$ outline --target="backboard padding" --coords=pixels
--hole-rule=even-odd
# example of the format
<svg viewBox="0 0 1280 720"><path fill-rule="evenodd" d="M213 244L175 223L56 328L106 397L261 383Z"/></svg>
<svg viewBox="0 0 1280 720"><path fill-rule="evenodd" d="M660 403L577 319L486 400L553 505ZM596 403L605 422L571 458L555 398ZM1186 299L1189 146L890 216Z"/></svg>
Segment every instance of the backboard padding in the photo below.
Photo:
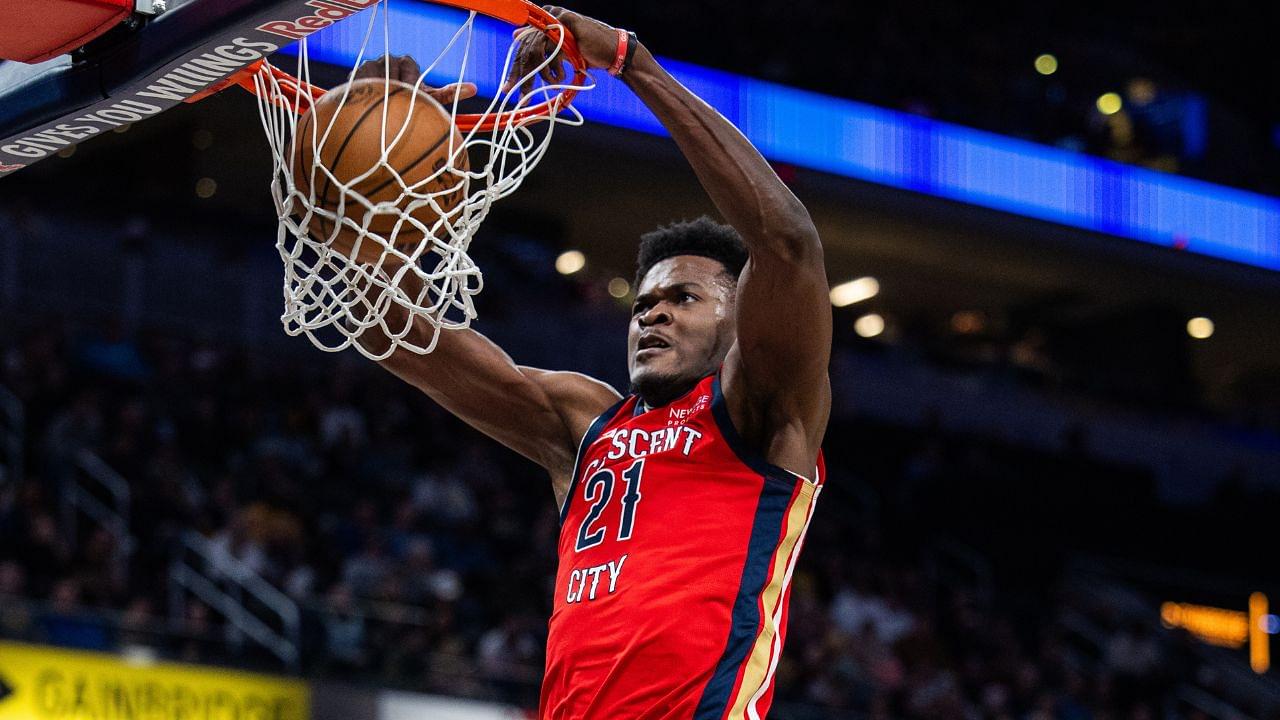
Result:
<svg viewBox="0 0 1280 720"><path fill-rule="evenodd" d="M138 31L73 63L57 67L0 94L0 176L7 175L99 134L161 113L227 76L293 42L298 31L304 35L354 15L377 4L377 0L191 0L151 21ZM288 36L277 30L282 27L290 28Z"/></svg>
<svg viewBox="0 0 1280 720"><path fill-rule="evenodd" d="M128 18L134 11L133 0L5 0L0 6L0 59L28 63L39 63L69 52L88 43Z"/></svg>

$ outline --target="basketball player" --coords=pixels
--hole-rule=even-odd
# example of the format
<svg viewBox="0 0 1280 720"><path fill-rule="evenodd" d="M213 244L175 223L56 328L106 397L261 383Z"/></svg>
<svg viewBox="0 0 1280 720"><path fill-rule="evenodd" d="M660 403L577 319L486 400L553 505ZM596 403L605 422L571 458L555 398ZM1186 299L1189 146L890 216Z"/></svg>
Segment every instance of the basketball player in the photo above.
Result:
<svg viewBox="0 0 1280 720"><path fill-rule="evenodd" d="M579 374L522 367L475 330L444 332L434 353L423 356L399 349L382 364L465 421L547 469L561 510L559 561L539 716L543 720L674 720L764 717L770 706L787 616L788 585L825 473L820 452L831 403L828 369L832 328L822 244L806 210L737 128L670 76L634 36L573 12L548 7L572 32L590 66L611 70L667 127L729 227L704 219L664 227L642 237L627 348L632 394L623 398L611 387ZM552 48L543 34L525 30L512 78L538 65ZM392 72L412 82L418 69L403 57ZM543 74L549 82L565 77L558 61Z"/></svg>

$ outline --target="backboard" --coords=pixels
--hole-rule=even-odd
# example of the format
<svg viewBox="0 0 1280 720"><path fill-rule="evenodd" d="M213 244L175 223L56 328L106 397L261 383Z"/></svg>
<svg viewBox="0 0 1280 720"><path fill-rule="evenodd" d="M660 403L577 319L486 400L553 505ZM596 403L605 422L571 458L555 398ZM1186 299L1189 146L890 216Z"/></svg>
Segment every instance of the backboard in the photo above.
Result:
<svg viewBox="0 0 1280 720"><path fill-rule="evenodd" d="M159 13L160 4L151 0L137 0L134 8L89 44L35 66L6 61L0 67L0 176L10 174L99 134L130 123L145 120L195 96L213 84L300 39L377 4L379 0L185 0ZM38 20L49 9L46 0L8 0L4 15L21 14L30 21L24 26L37 35L43 30ZM29 42L18 48L11 35L8 47L0 45L0 56L30 55ZM50 28L45 44L51 49L63 49L66 39Z"/></svg>

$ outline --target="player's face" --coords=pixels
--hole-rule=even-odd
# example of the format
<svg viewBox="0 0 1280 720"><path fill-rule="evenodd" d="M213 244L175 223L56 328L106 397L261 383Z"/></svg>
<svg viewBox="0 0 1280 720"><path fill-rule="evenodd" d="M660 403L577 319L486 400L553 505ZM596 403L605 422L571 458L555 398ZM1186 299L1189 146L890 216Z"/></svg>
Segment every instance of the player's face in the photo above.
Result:
<svg viewBox="0 0 1280 720"><path fill-rule="evenodd" d="M677 398L722 363L735 338L734 311L735 284L719 261L699 256L676 256L655 264L641 281L633 308L628 337L629 368L632 387L649 405L660 405Z"/></svg>

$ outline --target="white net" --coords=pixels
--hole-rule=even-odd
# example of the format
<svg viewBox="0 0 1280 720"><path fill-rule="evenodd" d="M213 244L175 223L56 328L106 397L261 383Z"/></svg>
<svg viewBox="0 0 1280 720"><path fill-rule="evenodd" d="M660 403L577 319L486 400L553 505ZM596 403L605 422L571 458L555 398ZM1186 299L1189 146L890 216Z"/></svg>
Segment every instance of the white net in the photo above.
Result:
<svg viewBox="0 0 1280 720"><path fill-rule="evenodd" d="M562 91L589 90L589 84L549 83L537 78L556 56L552 54L506 92L496 92L470 130L448 134L447 152L426 177L408 177L389 159L415 142L413 114L432 112L436 103L418 97L451 53L461 53L456 83L464 82L471 64L478 15L469 13L448 42L417 77L407 115L395 117L385 96L407 87L391 78L390 46L392 15L386 0L373 8L347 82L322 100L327 111L337 96L336 110L327 119L316 107L318 93L311 89L312 66L306 40L300 42L294 81L265 65L254 78L262 123L274 158L272 192L279 218L277 247L284 264L284 329L291 335L306 335L319 349L336 352L353 346L370 359L383 360L401 347L421 355L433 351L443 330L467 328L476 316L473 300L483 287L482 273L467 253L471 240L496 201L514 192L543 157L557 124L581 125L582 116L563 100ZM366 54L382 57L381 152L365 167L352 172L344 161L343 179L323 163L331 144L345 141L333 130ZM457 120L461 101L460 87L445 99L443 110ZM506 78L517 54L514 40L505 55L500 76ZM370 51L372 41L381 35L382 54Z"/></svg>

